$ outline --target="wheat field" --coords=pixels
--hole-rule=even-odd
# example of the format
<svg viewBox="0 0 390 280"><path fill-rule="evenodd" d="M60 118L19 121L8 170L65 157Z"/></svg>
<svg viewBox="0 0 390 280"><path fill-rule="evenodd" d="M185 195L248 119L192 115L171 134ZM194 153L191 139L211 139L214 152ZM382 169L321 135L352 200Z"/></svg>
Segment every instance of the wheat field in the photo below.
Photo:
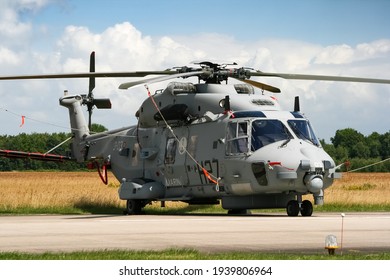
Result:
<svg viewBox="0 0 390 280"><path fill-rule="evenodd" d="M325 202L328 203L345 204L349 205L353 204L362 205L390 205L390 173L343 173L342 178L335 181L333 185L325 191Z"/></svg>
<svg viewBox="0 0 390 280"><path fill-rule="evenodd" d="M117 188L120 185L113 175L109 172L109 184L104 186L97 173L93 172L0 172L0 207L6 210L10 210L18 208L53 208L60 207L65 208L80 205L110 206L115 207L124 207L124 204L119 200Z"/></svg>
<svg viewBox="0 0 390 280"><path fill-rule="evenodd" d="M72 208L91 206L96 207L105 207L120 208L124 209L126 203L118 198L118 189L119 183L111 173L109 173L109 185L104 185L96 172L0 172L0 212L12 213L16 209L26 208L31 209ZM325 203L341 204L346 205L390 205L390 173L344 173L342 179L336 180L333 186L325 191ZM173 207L180 207L179 203L172 203ZM169 209L170 204L166 203ZM188 204L183 203L183 207Z"/></svg>

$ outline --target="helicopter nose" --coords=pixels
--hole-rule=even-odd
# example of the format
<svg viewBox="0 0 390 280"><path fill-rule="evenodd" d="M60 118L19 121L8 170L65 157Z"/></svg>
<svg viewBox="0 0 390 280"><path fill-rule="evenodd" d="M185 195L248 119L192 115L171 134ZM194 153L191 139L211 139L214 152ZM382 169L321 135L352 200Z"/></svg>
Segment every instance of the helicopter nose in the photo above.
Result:
<svg viewBox="0 0 390 280"><path fill-rule="evenodd" d="M314 174L307 174L304 179L305 184L310 192L315 193L317 193L321 191L324 185L322 175Z"/></svg>

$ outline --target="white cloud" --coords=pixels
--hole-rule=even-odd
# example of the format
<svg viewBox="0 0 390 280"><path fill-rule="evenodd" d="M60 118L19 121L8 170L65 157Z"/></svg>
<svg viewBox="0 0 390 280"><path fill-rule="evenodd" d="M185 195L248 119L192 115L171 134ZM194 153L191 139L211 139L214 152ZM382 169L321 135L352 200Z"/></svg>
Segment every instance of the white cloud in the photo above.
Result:
<svg viewBox="0 0 390 280"><path fill-rule="evenodd" d="M19 48L24 46L27 41L31 39L33 27L31 22L27 21L22 21L20 18L20 14L35 13L49 4L59 0L2 0L0 3L0 36L2 43L6 43L10 46Z"/></svg>
<svg viewBox="0 0 390 280"><path fill-rule="evenodd" d="M5 66L5 65L9 66L10 65L16 65L20 62L20 58L19 57L16 53L9 49L5 47L0 46L0 64Z"/></svg>
<svg viewBox="0 0 390 280"><path fill-rule="evenodd" d="M212 59L229 62L235 61L241 65L251 67L267 72L278 72L356 76L378 78L389 78L390 60L390 38L371 42L363 42L356 46L342 45L322 46L301 41L274 39L270 40L238 41L234 37L213 33L203 33L179 36L152 37L144 34L128 21L108 27L100 33L94 33L86 26L67 26L52 46L52 52L30 49L28 34L34 27L29 23L22 23L18 17L18 9L39 10L49 1L29 1L18 1L16 6L7 1L1 3L0 22L6 26L13 26L16 32L12 34L4 33L0 27L0 36L5 37L0 43L0 55L1 75L35 73L86 72L89 67L89 52L96 51L96 71L116 71L163 70L169 67L187 65L190 61L202 59ZM286 110L292 110L294 95L301 96L302 109L312 121L320 138L327 139L334 135L335 130L350 126L364 133L370 133L376 130L381 133L389 130L390 126L390 85L358 84L335 82L298 81L258 77L254 79L282 88L282 94L277 97ZM66 88L72 93L86 93L88 85L87 79L9 82L0 82L0 95L4 101L2 106L20 114L38 116L57 125L68 126L67 113L65 109L58 106L58 98ZM130 79L97 79L95 97L111 97L114 109L110 111L94 110L94 121L102 124L111 129L135 123L134 114L147 94L143 87L124 91L116 89L119 84ZM2 119L10 119L2 128L1 134L14 134L20 132L18 120L0 110ZM58 131L58 127L44 126L24 127L25 131ZM163 87L163 83L150 86L153 90ZM24 42L24 47L20 43L16 49L14 41Z"/></svg>
<svg viewBox="0 0 390 280"><path fill-rule="evenodd" d="M314 58L314 63L319 64L331 64L342 65L360 61L371 60L382 57L387 55L388 56L390 52L390 40L384 40L373 41L375 42L365 43L359 44L355 47L350 46L345 44L341 45L335 45L326 47Z"/></svg>
<svg viewBox="0 0 390 280"><path fill-rule="evenodd" d="M21 35L22 36L27 35L31 28L31 23L24 23L19 21L18 13L19 9L23 6L19 1L6 1L8 0L0 2L0 34L2 38L6 40L10 43L15 39L19 39Z"/></svg>
<svg viewBox="0 0 390 280"><path fill-rule="evenodd" d="M354 50L349 46L345 44L344 44L340 46L329 46L323 49L316 57L314 63L321 64L342 64L350 62L353 57L354 53Z"/></svg>

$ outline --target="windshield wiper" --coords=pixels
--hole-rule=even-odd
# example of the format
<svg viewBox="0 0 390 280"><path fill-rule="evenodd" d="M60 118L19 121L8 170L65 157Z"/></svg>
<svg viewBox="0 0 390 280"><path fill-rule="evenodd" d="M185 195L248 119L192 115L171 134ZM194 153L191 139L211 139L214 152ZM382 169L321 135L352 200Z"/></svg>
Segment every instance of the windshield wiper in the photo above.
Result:
<svg viewBox="0 0 390 280"><path fill-rule="evenodd" d="M290 142L292 138L289 138L285 140L279 147L279 148L286 147L286 145Z"/></svg>
<svg viewBox="0 0 390 280"><path fill-rule="evenodd" d="M284 131L287 137L287 138L279 147L281 148L286 146L291 140L292 138L293 140L293 137L285 126L283 126Z"/></svg>

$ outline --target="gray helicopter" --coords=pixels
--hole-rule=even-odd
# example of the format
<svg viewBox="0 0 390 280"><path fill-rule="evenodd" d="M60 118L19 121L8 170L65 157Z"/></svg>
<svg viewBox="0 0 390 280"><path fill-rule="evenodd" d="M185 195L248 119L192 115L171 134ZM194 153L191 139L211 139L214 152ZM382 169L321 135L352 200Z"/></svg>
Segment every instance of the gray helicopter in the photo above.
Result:
<svg viewBox="0 0 390 280"><path fill-rule="evenodd" d="M295 98L293 111L282 110L271 94L265 94L264 90L272 93L281 92L278 88L252 80L251 76L274 77L290 79L380 83L390 84L390 80L331 76L271 73L245 68L240 68L234 63L219 64L207 61L194 62L192 67L180 67L163 71L150 71L99 73L95 72L95 55L93 51L90 61L90 73L37 75L0 77L0 80L14 79L89 78L89 91L87 95L67 94L60 98L59 103L68 109L73 137L71 158L80 162L88 162L90 167L97 168L104 183L107 183L107 169L111 170L120 183L119 198L127 201L126 214L140 214L145 206L153 201L181 201L191 204L219 204L231 214L245 214L251 209L285 208L288 216L312 216L314 206L310 200L303 200L303 195L312 194L314 203L321 206L324 202L324 190L332 185L333 181L341 176L334 161L323 149L309 121L300 111L299 98ZM96 134L90 132L92 110L96 108L111 108L110 99L94 99L93 92L96 77L144 77L150 75L160 75L152 78L121 84L119 89L126 89L138 85L144 85L149 95L135 114L138 120L136 125ZM198 83L172 81L165 89L150 93L147 85L172 79L198 77ZM87 105L89 116L88 122L84 117L82 105ZM237 83L228 83L229 78Z"/></svg>

